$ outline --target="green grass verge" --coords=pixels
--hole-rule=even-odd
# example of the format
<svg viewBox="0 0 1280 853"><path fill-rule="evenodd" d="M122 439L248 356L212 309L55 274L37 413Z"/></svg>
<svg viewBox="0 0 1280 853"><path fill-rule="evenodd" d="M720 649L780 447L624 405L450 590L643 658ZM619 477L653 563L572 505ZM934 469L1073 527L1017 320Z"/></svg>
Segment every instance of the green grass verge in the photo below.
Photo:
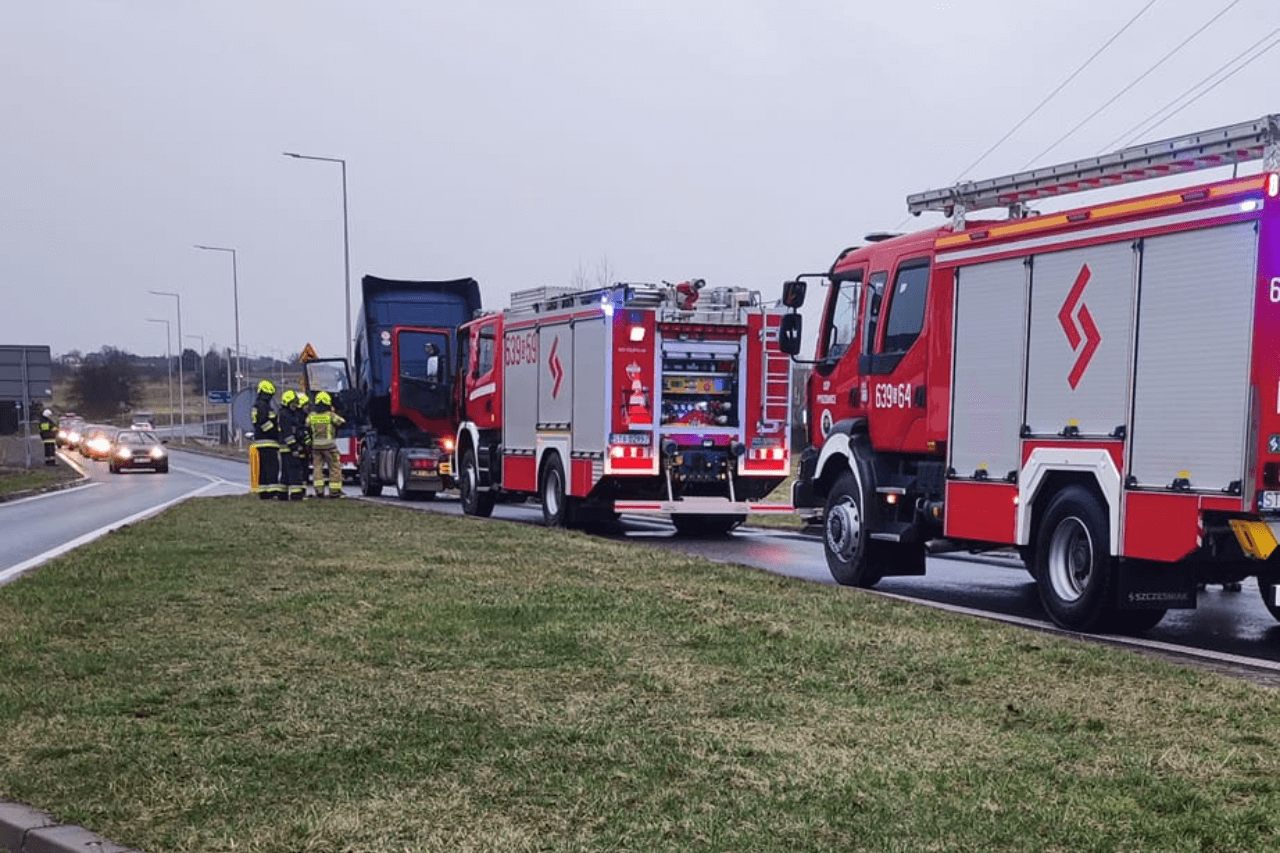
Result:
<svg viewBox="0 0 1280 853"><path fill-rule="evenodd" d="M45 466L37 459L35 467L27 468L0 466L0 497L14 495L20 492L42 489L78 479L80 475L68 465L60 461L56 466Z"/></svg>
<svg viewBox="0 0 1280 853"><path fill-rule="evenodd" d="M62 557L0 590L0 792L152 853L171 851L1161 851L1257 851L1280 848L1280 693L1099 646L1060 640L871 596L539 527L413 513L349 501L284 504L222 498L194 500Z"/></svg>

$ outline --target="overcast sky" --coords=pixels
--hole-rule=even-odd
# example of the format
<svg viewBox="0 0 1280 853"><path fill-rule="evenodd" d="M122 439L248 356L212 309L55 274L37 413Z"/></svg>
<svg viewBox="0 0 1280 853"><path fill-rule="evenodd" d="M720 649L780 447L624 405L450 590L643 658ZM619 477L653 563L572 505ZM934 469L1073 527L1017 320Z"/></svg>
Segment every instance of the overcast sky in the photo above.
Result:
<svg viewBox="0 0 1280 853"><path fill-rule="evenodd" d="M1149 3L1136 0L293 0L0 0L0 344L50 344L55 354L112 346L143 354L165 353L165 327L145 318L169 318L177 352L175 302L147 290L181 293L183 332L223 348L235 342L231 255L193 249L197 242L237 249L240 343L252 354L293 354L309 341L325 356L345 353L342 184L339 164L285 158L284 151L346 159L353 314L362 274L419 279L476 277L487 308L503 307L511 290L587 280L677 281L692 277L757 289L776 299L782 279L828 267L837 253L871 231L934 226L930 215L904 223L906 194L950 184ZM1134 23L968 177L977 179L1104 152L1151 115L1264 38L1228 70L1243 69L1142 137L1144 141L1280 113L1280 49L1260 54L1280 26L1277 0L1156 0ZM1148 75L1049 152L1041 153L1149 70ZM1221 17L1151 70L1223 9Z"/></svg>

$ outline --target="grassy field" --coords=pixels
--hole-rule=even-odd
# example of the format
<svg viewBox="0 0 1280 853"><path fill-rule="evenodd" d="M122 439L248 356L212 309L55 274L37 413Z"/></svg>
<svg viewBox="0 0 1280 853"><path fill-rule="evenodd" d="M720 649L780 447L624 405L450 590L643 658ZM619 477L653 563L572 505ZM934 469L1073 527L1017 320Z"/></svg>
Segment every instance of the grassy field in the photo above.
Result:
<svg viewBox="0 0 1280 853"><path fill-rule="evenodd" d="M72 552L0 591L0 792L145 851L1038 851L1254 851L1280 849L1280 699L1275 691L1089 644L1068 642L884 599L534 526L406 513L351 501L284 504L221 498L194 500Z"/></svg>

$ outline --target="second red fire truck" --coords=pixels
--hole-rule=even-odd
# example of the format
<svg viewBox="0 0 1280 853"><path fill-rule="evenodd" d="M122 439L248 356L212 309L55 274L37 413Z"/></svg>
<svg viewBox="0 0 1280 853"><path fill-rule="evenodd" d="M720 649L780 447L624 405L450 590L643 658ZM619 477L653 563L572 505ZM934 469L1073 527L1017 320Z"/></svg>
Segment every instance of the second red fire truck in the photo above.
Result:
<svg viewBox="0 0 1280 853"><path fill-rule="evenodd" d="M1197 584L1256 578L1267 608L1280 616L1280 116L1255 121L1129 148L1115 154L911 196L908 210L945 212L952 224L910 235L872 235L867 244L845 251L819 279L829 287L806 397L810 446L802 456L792 503L821 519L828 567L839 583L870 588L886 575L924 574L926 552L1017 548L1037 583L1042 603L1054 622L1075 630L1143 630L1156 624L1168 608L1195 607ZM1262 173L1033 216L1025 206L1036 198L1262 158ZM798 351L800 315L790 314L780 335L789 352ZM784 286L784 302L795 309L804 301L804 276ZM966 211L1008 207L1008 219L966 222Z"/></svg>
<svg viewBox="0 0 1280 853"><path fill-rule="evenodd" d="M790 358L779 348L778 331L784 312L763 306L758 293L736 288L704 288L699 280L675 285L627 284L587 291L543 287L513 294L511 307L464 324L458 335L464 353L458 405L462 421L456 441L456 470L464 512L487 516L498 500L536 496L541 500L544 519L550 526L571 526L623 512L666 514L681 532L725 533L752 513L790 513L790 505L762 501L789 473Z"/></svg>

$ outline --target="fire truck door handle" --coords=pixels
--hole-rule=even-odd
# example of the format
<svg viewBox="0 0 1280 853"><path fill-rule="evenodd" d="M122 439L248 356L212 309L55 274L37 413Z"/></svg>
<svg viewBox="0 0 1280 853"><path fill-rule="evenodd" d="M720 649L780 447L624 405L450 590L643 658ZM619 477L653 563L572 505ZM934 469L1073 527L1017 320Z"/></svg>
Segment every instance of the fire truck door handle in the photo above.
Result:
<svg viewBox="0 0 1280 853"><path fill-rule="evenodd" d="M856 407L860 405L860 388L856 386L849 390L849 402L851 406Z"/></svg>
<svg viewBox="0 0 1280 853"><path fill-rule="evenodd" d="M485 409L486 413L491 413L493 408L493 403L492 398L485 400Z"/></svg>

